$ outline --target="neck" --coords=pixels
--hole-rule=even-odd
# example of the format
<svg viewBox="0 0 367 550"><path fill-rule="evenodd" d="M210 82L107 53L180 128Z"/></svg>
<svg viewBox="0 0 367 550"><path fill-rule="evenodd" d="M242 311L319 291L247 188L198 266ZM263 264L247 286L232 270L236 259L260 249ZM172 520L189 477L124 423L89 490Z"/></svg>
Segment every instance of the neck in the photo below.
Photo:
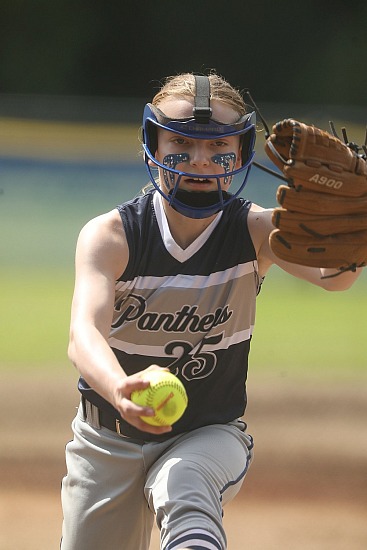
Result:
<svg viewBox="0 0 367 550"><path fill-rule="evenodd" d="M183 249L185 249L197 239L200 235L212 222L215 218L217 214L214 215L208 218L200 219L193 219L185 216L179 213L170 206L169 205L166 200L163 200L163 205L170 231L176 243Z"/></svg>

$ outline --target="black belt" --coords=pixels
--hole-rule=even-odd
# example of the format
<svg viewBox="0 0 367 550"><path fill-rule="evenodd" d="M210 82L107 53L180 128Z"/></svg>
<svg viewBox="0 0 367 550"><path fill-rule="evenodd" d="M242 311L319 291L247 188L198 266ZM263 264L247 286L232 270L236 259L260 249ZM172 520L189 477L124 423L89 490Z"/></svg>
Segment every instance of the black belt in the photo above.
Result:
<svg viewBox="0 0 367 550"><path fill-rule="evenodd" d="M115 416L99 408L88 400L82 395L81 398L81 402L84 420L90 425L96 429L100 429L102 427L106 428L116 433L121 437L127 439L132 443L141 444L148 441L156 441L159 439L153 439L152 437L142 438L132 436L124 434L121 430L121 420ZM168 433L165 437L161 437L160 442L171 437ZM93 420L96 416L96 422Z"/></svg>
<svg viewBox="0 0 367 550"><path fill-rule="evenodd" d="M101 427L104 427L118 434L122 437L129 437L122 434L121 429L120 420L114 416L106 412L94 405L83 396L81 398L82 407L84 418L86 421L88 416L87 411L87 406L91 406L97 411L98 417L98 422Z"/></svg>

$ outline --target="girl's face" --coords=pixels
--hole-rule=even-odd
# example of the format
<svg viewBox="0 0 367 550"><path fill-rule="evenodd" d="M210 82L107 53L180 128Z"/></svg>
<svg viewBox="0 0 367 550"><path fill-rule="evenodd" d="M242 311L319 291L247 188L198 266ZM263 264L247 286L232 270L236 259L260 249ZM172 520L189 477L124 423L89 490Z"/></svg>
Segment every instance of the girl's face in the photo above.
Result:
<svg viewBox="0 0 367 550"><path fill-rule="evenodd" d="M220 180L222 190L228 190L232 179L225 174L241 167L241 160L240 138L238 135L211 139L200 139L188 138L164 129L158 128L158 148L155 156L160 163L171 168L188 173L196 174L196 177L183 176L180 181L180 189L188 191L212 191L218 189L216 178L207 178L206 175L224 175ZM160 110L164 112L168 118L176 119L192 117L193 105L189 100L169 98L162 101L158 106ZM213 111L212 118L225 124L235 123L239 117L238 113L228 106L216 100L211 100L211 107ZM177 176L166 170L160 169L160 185L168 190L173 187Z"/></svg>

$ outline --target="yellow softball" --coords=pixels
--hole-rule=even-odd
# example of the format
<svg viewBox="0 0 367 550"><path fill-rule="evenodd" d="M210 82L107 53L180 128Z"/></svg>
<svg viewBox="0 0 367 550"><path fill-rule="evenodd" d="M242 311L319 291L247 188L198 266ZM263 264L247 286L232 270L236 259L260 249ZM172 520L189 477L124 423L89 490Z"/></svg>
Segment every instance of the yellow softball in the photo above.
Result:
<svg viewBox="0 0 367 550"><path fill-rule="evenodd" d="M131 400L136 404L153 408L155 411L155 416L151 417L144 416L140 417L147 423L156 426L166 426L171 425L177 421L183 414L187 406L188 400L185 388L179 379L170 372L157 370L153 370L144 374L142 379L150 381L150 386L145 389L132 392L131 396Z"/></svg>

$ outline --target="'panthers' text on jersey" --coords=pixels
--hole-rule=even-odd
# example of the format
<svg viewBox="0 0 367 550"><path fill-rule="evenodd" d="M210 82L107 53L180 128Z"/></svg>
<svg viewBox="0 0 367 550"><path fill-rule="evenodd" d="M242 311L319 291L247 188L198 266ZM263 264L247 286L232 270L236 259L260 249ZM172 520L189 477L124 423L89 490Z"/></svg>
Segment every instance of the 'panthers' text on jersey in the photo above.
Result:
<svg viewBox="0 0 367 550"><path fill-rule="evenodd" d="M231 203L187 249L180 248L171 236L159 193L152 191L118 207L129 246L129 262L126 270L116 283L115 303L109 343L125 372L130 375L155 364L166 367L182 381L186 388L189 404L183 416L174 426L170 436L205 425L229 422L243 415L246 405L246 383L250 342L255 320L256 297L260 288L256 255L247 227L247 219L250 203L240 198ZM88 387L82 378L78 386L88 400L119 418L117 411ZM141 432L121 419L121 432L128 436L148 440L161 440L163 437Z"/></svg>

